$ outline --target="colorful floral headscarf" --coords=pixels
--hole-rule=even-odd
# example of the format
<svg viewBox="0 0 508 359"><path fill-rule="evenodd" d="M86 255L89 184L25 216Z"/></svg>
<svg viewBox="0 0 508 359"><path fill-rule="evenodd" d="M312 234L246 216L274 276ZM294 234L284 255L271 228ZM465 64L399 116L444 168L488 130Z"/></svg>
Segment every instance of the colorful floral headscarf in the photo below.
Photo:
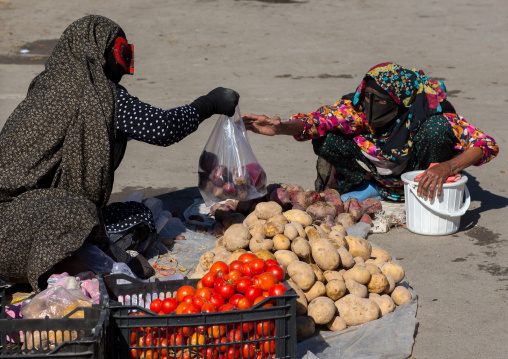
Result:
<svg viewBox="0 0 508 359"><path fill-rule="evenodd" d="M358 87L353 99L353 106L358 107L362 106L364 97L367 80L374 79L378 85L386 91L401 108L398 118L391 124L383 135L373 133L365 136L367 140L371 141L382 151L381 155L392 162L403 163L407 160L412 148L412 139L416 131L425 120L431 116L443 112L442 104L446 104L447 112L454 112L453 108L446 100L445 88L443 83L432 80L421 71L410 70L393 63L380 63L369 70Z"/></svg>

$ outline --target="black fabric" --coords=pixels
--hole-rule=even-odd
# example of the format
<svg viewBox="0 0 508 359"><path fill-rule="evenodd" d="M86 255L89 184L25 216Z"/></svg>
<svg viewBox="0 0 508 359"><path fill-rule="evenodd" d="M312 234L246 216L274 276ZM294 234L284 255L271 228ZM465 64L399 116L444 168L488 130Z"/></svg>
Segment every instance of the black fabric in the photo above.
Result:
<svg viewBox="0 0 508 359"><path fill-rule="evenodd" d="M133 139L160 146L168 146L178 142L192 133L197 130L201 121L196 109L190 105L186 105L171 109L165 110L153 106L140 100L136 97L132 95L121 85L116 85L117 91L118 110L117 115L117 128L118 132Z"/></svg>
<svg viewBox="0 0 508 359"><path fill-rule="evenodd" d="M7 120L0 134L0 278L10 281L23 282L29 281L35 291L41 290L38 278L63 259L71 255L81 247L87 237L100 223L97 209L107 204L112 190L114 170L114 152L113 145L116 141L115 119L116 109L116 88L103 72L106 64L105 52L114 40L120 28L116 23L102 16L90 15L75 21L64 32L41 73L30 84L26 98L19 104Z"/></svg>
<svg viewBox="0 0 508 359"><path fill-rule="evenodd" d="M139 255L131 259L127 264L127 265L132 271L136 276L142 279L148 279L155 275L155 270L146 259L143 255L139 254Z"/></svg>
<svg viewBox="0 0 508 359"><path fill-rule="evenodd" d="M215 114L224 114L230 117L234 115L236 106L238 105L239 95L236 91L226 88L218 87L207 94L198 98L190 104L196 108L200 116L201 120L208 118Z"/></svg>
<svg viewBox="0 0 508 359"><path fill-rule="evenodd" d="M395 119L399 111L399 107L386 91L372 79L369 79L366 84L365 96L364 100L365 114L367 120L370 126L377 127L383 126Z"/></svg>

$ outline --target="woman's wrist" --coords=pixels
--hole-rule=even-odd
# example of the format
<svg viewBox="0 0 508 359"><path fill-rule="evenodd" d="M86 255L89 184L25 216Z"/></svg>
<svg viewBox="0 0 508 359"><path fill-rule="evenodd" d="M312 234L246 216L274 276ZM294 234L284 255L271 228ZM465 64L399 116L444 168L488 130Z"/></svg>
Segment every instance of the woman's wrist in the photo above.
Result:
<svg viewBox="0 0 508 359"><path fill-rule="evenodd" d="M277 125L278 131L277 129L277 134L286 135L296 136L301 134L305 128L304 125L303 121L302 121L298 119L291 119L293 120L285 121L283 122L279 120L280 123L278 127Z"/></svg>

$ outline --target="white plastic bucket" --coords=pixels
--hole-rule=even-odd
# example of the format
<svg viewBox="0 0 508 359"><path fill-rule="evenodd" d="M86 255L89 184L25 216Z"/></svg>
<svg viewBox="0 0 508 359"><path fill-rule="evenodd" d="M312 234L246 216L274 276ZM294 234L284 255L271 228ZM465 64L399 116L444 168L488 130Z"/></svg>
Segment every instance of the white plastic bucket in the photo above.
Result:
<svg viewBox="0 0 508 359"><path fill-rule="evenodd" d="M468 179L463 174L460 180L456 182L443 184L442 195L438 198L435 197L431 200L422 198L417 195L418 182L413 181L415 177L425 171L411 171L413 172L404 173L401 177L404 182L405 203L406 211L406 224L408 229L412 232L425 235L447 235L457 232L460 224L460 217L465 214L470 204L470 195L466 183ZM465 202L462 206L462 204L465 193Z"/></svg>

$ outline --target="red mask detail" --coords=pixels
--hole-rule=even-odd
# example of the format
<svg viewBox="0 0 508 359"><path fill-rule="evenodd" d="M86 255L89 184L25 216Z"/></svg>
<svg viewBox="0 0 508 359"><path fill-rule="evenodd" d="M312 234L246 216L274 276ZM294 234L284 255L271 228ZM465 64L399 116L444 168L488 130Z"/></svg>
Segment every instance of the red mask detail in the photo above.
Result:
<svg viewBox="0 0 508 359"><path fill-rule="evenodd" d="M114 44L112 51L114 55L116 63L124 69L126 74L132 75L134 72L134 47L132 44L128 44L126 39L122 37L117 37Z"/></svg>

